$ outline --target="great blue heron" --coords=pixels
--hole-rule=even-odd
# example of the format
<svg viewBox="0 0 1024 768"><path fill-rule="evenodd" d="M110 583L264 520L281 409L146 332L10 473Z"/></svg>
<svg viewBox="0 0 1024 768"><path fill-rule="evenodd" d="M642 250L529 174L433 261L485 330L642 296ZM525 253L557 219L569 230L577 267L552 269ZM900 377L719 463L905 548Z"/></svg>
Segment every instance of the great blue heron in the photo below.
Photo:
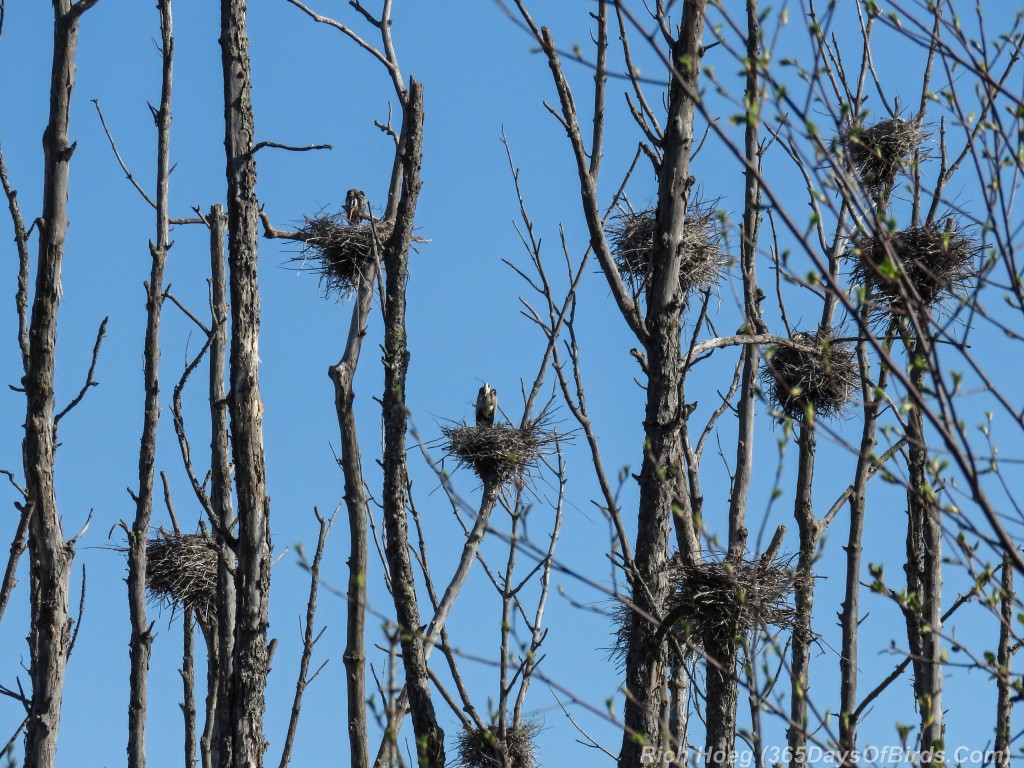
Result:
<svg viewBox="0 0 1024 768"><path fill-rule="evenodd" d="M351 189L346 193L345 210L349 224L355 226L359 224L365 219L369 218L368 213L368 208L365 194L362 190L356 189Z"/></svg>
<svg viewBox="0 0 1024 768"><path fill-rule="evenodd" d="M486 383L479 389L476 405L476 424L478 427L485 426L493 426L497 410L497 404L498 400L496 390Z"/></svg>

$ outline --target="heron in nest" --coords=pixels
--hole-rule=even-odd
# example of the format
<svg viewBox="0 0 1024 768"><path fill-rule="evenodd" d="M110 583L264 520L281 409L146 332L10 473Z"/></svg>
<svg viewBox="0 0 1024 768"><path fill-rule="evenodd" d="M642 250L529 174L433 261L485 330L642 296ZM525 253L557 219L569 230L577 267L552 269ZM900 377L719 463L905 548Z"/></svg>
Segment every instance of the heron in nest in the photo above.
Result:
<svg viewBox="0 0 1024 768"><path fill-rule="evenodd" d="M486 383L479 389L476 405L476 427L488 427L493 426L497 409L498 396L495 389Z"/></svg>
<svg viewBox="0 0 1024 768"><path fill-rule="evenodd" d="M345 211L349 224L353 226L357 226L365 219L369 219L367 202L365 194L362 190L356 189L351 189L346 193L345 207Z"/></svg>

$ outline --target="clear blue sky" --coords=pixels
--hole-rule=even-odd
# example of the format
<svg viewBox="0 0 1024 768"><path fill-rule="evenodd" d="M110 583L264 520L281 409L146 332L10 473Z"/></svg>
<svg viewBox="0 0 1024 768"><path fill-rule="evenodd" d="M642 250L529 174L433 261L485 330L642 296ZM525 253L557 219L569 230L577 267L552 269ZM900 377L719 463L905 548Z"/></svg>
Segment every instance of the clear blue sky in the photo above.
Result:
<svg viewBox="0 0 1024 768"><path fill-rule="evenodd" d="M426 144L418 232L429 241L412 258L409 319L411 362L408 395L414 421L426 439L436 439L442 420L468 418L481 379L498 387L506 413L518 420L520 380L532 381L544 345L541 336L518 312L528 289L501 260L527 263L513 225L518 210L500 134L505 129L552 273L562 275L557 226L564 224L571 254L582 255L588 240L579 210L575 172L563 131L541 104L555 98L547 67L525 36L491 2L458 2L396 3L394 34L403 71L426 85ZM60 744L63 763L115 767L125 760L129 631L123 557L109 548L123 542L113 525L132 516L142 407L143 280L148 277L153 213L122 177L89 100L98 98L125 161L147 189L153 183L155 135L147 104L159 98L158 16L150 3L102 0L82 23L71 135L79 144L72 165L69 233L60 321L58 400L65 403L78 390L87 367L97 324L111 316L94 390L61 425L57 473L60 507L69 536L94 512L93 525L80 544L72 593L77 594L82 563L88 567L87 611L69 671ZM347 188L360 186L379 209L386 193L392 148L372 122L385 119L393 95L385 71L336 31L316 25L284 0L259 0L250 9L257 138L297 145L332 143L334 151L296 154L263 149L258 156L259 196L277 227L342 203ZM285 268L292 245L261 241L261 282L263 293L262 382L275 551L315 542L314 506L327 513L341 501L342 478L331 453L339 442L327 366L340 358L351 306L319 298L316 277ZM177 2L171 211L180 217L224 199L224 164L217 7L215 3ZM52 21L47 4L8 3L0 51L0 141L27 219L39 205ZM583 283L577 320L592 417L609 471L639 464L644 399L628 349L634 345L595 266ZM601 602L602 594L557 574L547 617L544 672L599 707L616 695L621 676L606 656L611 633L604 617L572 604ZM322 592L318 622L328 627L313 661L332 660L307 692L293 764L334 764L345 755L342 600ZM290 551L274 567L270 632L279 642L268 692L268 764L280 754L298 663L307 578ZM148 751L154 767L180 765L180 623L153 608L157 634L151 673ZM569 450L570 492L558 558L596 581L609 583L606 524L590 500L598 495L583 442ZM169 413L170 389L201 341L187 319L167 303L162 344L163 406L157 470L167 470L182 524L194 524L200 513L182 471ZM837 612L841 598L846 517L839 516L826 540L814 628L823 635L811 697L823 711L838 704ZM984 676L949 670L949 743L984 747L992 730L995 688ZM469 653L496 658L500 604L478 566L449 623L453 643ZM452 568L462 539L435 479L414 452L411 473L437 579ZM886 654L892 640L904 646L902 618L891 603L865 593L861 683L866 692L900 659ZM175 229L167 279L176 297L203 316L206 298L207 233L195 227ZM538 681L526 707L542 722L541 759L544 765L599 763ZM373 461L379 448L379 312L372 322L357 383L357 411L371 488L380 487ZM887 562L891 577L899 576L903 545L901 494L878 484L872 492L866 560ZM0 341L0 368L9 384L20 378L13 300L16 260L7 213L0 217ZM640 138L623 105L621 80L610 83L603 200L613 194ZM701 187L735 215L742 198L742 169L712 140L694 165ZM0 682L12 687L19 660L27 665L27 561L22 560L22 582L0 628ZM756 532L768 507L783 432L764 417L759 429L750 527ZM865 743L895 744L894 721L915 722L909 679L882 698L862 729ZM589 42L588 2L533 3L538 21L553 25L562 48ZM852 478L852 456L823 439L815 501L823 512ZM0 468L19 470L23 397L5 387L0 392ZM894 52L882 40L878 58L907 104L917 100L921 52L909 46ZM736 356L727 350L692 377L688 396L710 413ZM722 530L729 489L722 463L709 446L703 477L709 526ZM347 533L342 511L329 543L323 574L331 584L344 585ZM497 696L497 671L468 661L463 665L478 708ZM800 183L782 155L768 158L798 219L805 215ZM737 326L734 275L722 285L715 323L724 334ZM963 610L956 631L980 634L994 647L996 622L981 611ZM529 531L539 540L550 517L551 487L541 478ZM616 750L619 737L609 725L577 708L574 714L596 738ZM13 490L0 485L0 540L14 531ZM794 294L789 317L805 328L817 323L819 308ZM588 70L568 62L582 115L589 115ZM644 205L656 192L648 165L629 187L633 202ZM194 451L205 451L202 399L189 401ZM0 699L0 740L22 720L19 704ZM380 564L371 553L370 602L387 611ZM721 48L708 59L735 90L737 66ZM771 506L768 530L792 517L789 490ZM344 3L316 5L370 35ZM805 36L796 8L786 35L803 52ZM844 440L857 441L860 429L856 419L832 425ZM463 496L476 499L476 482L465 473L457 476ZM732 455L734 425L725 420L720 441ZM452 735L458 720L437 700L443 725ZM658 75L657 65L641 52L645 74ZM635 487L627 484L624 507L635 508ZM797 450L789 446L784 477L789 477ZM774 728L765 743L784 743L782 729ZM561 409L562 429L572 429L571 414ZM504 548L495 542L484 549L496 559ZM371 620L368 644L382 639ZM170 526L160 503L155 522Z"/></svg>

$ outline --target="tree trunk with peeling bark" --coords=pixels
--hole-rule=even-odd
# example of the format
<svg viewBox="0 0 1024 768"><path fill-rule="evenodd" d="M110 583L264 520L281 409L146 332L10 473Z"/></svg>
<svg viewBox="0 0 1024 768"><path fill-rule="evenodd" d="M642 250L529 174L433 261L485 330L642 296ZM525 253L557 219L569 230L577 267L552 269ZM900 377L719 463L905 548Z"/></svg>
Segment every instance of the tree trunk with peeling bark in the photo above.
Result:
<svg viewBox="0 0 1024 768"><path fill-rule="evenodd" d="M75 540L65 541L58 512L54 476L56 429L54 410L54 380L58 312L61 295L61 273L68 222L67 211L70 163L76 145L69 143L70 102L74 83L76 50L80 18L97 0L54 0L54 42L48 123L43 135L44 161L44 183L41 218L39 222L39 251L29 331L28 367L24 382L27 404L23 453L28 506L32 507L28 539L31 589L30 672L32 687L25 746L25 768L52 768L55 764L66 665L70 649L71 620L68 609L68 592Z"/></svg>
<svg viewBox="0 0 1024 768"><path fill-rule="evenodd" d="M224 82L228 194L227 201L231 309L230 392L228 397L239 521L236 575L236 620L231 684L232 764L237 768L259 768L263 765L265 693L269 662L267 640L270 575L270 510L267 496L259 376L260 301L257 276L258 204L255 193L254 126L251 98L251 78L245 0L222 0L221 42Z"/></svg>
<svg viewBox="0 0 1024 768"><path fill-rule="evenodd" d="M225 254L226 217L220 205L213 205L209 215L211 254L211 312L213 321L211 330L209 387L211 416L211 481L210 502L217 524L218 572L216 625L208 644L210 675L213 681L213 722L207 725L204 735L206 742L203 748L211 765L217 768L229 768L232 759L231 686L233 665L236 606L236 593L234 577L235 558L231 533L235 521L232 500L231 448L229 430L229 413L225 390L229 313L227 269Z"/></svg>

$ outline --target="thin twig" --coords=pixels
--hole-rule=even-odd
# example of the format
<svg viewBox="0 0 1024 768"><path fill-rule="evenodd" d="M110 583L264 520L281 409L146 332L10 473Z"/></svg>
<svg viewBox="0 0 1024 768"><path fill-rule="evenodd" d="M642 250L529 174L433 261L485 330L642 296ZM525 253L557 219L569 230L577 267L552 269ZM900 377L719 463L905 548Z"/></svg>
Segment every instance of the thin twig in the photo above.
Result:
<svg viewBox="0 0 1024 768"><path fill-rule="evenodd" d="M105 336L108 317L104 317L99 327L92 354L91 363L87 375L86 380L77 396L61 411L54 417L54 431L61 419L80 403L89 389L100 384L94 379L94 375L98 360L102 341Z"/></svg>

